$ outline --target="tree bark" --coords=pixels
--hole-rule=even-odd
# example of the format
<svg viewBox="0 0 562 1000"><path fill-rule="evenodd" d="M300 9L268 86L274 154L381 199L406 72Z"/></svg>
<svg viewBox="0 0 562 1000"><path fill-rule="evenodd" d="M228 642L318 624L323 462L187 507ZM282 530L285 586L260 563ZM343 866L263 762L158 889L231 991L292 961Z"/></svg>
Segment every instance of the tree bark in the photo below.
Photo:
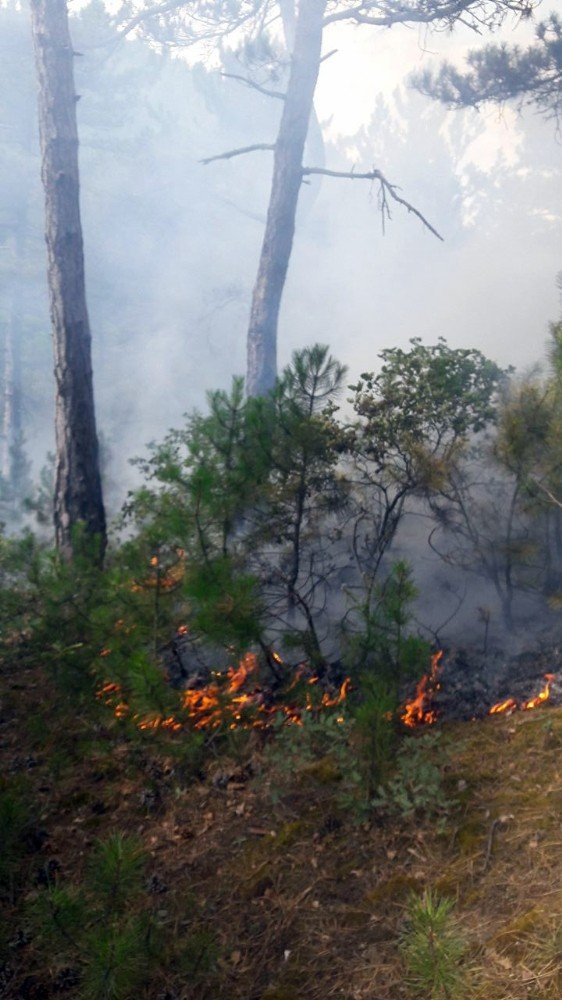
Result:
<svg viewBox="0 0 562 1000"><path fill-rule="evenodd" d="M106 543L106 527L99 467L99 454L95 418L91 354L91 339L85 292L83 244L79 200L78 140L73 65L73 51L69 33L66 0L31 0L31 16L39 94L38 98L43 184L45 195L48 278L55 367L55 422L57 458L54 515L56 545L65 559L71 559L78 526L83 525L87 533L98 537L101 561Z"/></svg>
<svg viewBox="0 0 562 1000"><path fill-rule="evenodd" d="M320 65L324 16L327 0L300 0L295 29L295 41L288 84L280 126L275 148L272 186L264 237L256 282L254 287L247 342L247 395L252 396L264 395L274 386L276 375L276 347L279 310L294 237L296 212L302 177L303 155Z"/></svg>

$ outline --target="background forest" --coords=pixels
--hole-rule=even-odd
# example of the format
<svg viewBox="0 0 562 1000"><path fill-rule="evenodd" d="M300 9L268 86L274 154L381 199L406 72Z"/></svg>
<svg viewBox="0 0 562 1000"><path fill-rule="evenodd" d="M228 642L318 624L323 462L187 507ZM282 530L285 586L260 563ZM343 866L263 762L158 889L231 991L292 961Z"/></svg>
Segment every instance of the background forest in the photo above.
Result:
<svg viewBox="0 0 562 1000"><path fill-rule="evenodd" d="M559 94L537 109L499 100L481 110L452 110L419 92L444 87L449 104L467 87L452 69L413 85L408 74L426 66L421 32L417 64L386 71L367 103L330 52L328 84L319 90L305 155L338 180L303 169L296 235L281 312L278 376L269 393L246 392L244 339L267 207L276 119L266 89L286 83L287 64L265 45L221 45L203 64L171 42L177 13L134 34L122 26L135 10L126 4L117 20L97 1L70 9L80 146L80 188L107 541L65 504L77 473L59 441L55 476L49 304L53 267L47 219L50 290L45 275L43 183L51 187L44 120L40 149L29 11L12 2L0 5L0 513L0 902L0 996L31 1000L64 994L90 1000L219 1000L482 998L554 1000L562 987L559 781L560 709L535 723L532 709L562 700L562 363ZM50 4L32 0L36 54ZM236 77L278 65L279 74L250 87ZM459 54L449 36L440 38L440 54ZM356 177L380 167L390 183ZM420 213L445 238L439 241L420 224ZM222 154L262 143L250 156ZM348 116L340 99L350 83Z"/></svg>

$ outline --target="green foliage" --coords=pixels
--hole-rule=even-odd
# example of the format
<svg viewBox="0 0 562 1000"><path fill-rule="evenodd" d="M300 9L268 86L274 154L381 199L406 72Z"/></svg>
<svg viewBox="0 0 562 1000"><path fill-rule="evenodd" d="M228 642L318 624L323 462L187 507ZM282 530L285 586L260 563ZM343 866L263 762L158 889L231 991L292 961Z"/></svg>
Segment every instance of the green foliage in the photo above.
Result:
<svg viewBox="0 0 562 1000"><path fill-rule="evenodd" d="M363 674L360 680L360 701L353 712L355 737L359 752L359 767L362 772L367 802L371 804L378 785L385 780L395 755L397 746L397 736L395 722L395 714L397 707L396 689L390 685L383 677L371 674Z"/></svg>
<svg viewBox="0 0 562 1000"><path fill-rule="evenodd" d="M343 623L343 632L346 643L345 663L353 674L370 671L383 678L388 687L393 689L396 704L403 680L420 672L420 667L427 662L429 651L428 643L410 634L407 629L411 619L411 608L417 594L410 567L403 561L395 562L384 580L380 584L374 578L358 597L350 593L351 606Z"/></svg>
<svg viewBox="0 0 562 1000"><path fill-rule="evenodd" d="M166 683L163 671L158 664L158 649L174 632L173 590L167 587L168 565L156 571L142 546L132 555L133 546L129 543L108 558L105 572L99 568L88 538L80 539L72 565L67 563L29 532L18 538L0 537L0 650L9 657L16 643L22 660L32 663L39 660L46 665L62 699L94 715L98 703L94 695L101 684L110 681L118 683L133 715L170 714L179 701Z"/></svg>
<svg viewBox="0 0 562 1000"><path fill-rule="evenodd" d="M469 433L476 433L495 420L494 397L506 373L475 349L451 349L441 337L436 345L426 346L417 338L412 338L409 352L397 347L388 349L380 353L383 363L378 374L366 373L352 388L355 394L352 400L356 412L363 419L362 432L369 454L379 462L387 460L391 452L403 453L412 448L420 481L427 479L431 468L438 475L440 465L454 446Z"/></svg>
<svg viewBox="0 0 562 1000"><path fill-rule="evenodd" d="M335 471L341 434L333 417L334 401L342 385L346 369L330 356L326 347L319 345L295 353L270 398L244 399L242 381L234 379L230 393L216 392L208 395L208 415L191 414L182 430L171 432L160 446L153 445L149 460L138 462L148 484L130 497L125 514L138 526L136 544L161 548L180 547L186 553L186 569L181 593L189 607L192 629L210 642L239 649L262 640L265 629L277 624L282 603L294 609L288 639L299 643L317 659L321 659L316 617L324 597L317 594L325 577L319 556L321 531L327 517L342 505L344 493Z"/></svg>
<svg viewBox="0 0 562 1000"><path fill-rule="evenodd" d="M127 1000L138 992L144 984L150 964L150 955L147 949L148 928L145 920L133 917L117 925L96 927L90 932L85 943L85 964L81 992L82 1000Z"/></svg>
<svg viewBox="0 0 562 1000"><path fill-rule="evenodd" d="M193 984L203 981L213 972L216 966L218 955L216 939L209 931L201 930L189 934L186 939L177 941L177 949L174 961L174 966L180 975Z"/></svg>
<svg viewBox="0 0 562 1000"><path fill-rule="evenodd" d="M75 887L62 887L55 881L51 881L30 907L29 913L39 930L43 944L56 949L57 953L72 954L79 948L80 935L88 920L88 903L83 893Z"/></svg>
<svg viewBox="0 0 562 1000"><path fill-rule="evenodd" d="M402 932L400 947L406 970L406 980L416 996L438 1000L458 1000L466 994L466 976L461 963L467 947L452 917L453 902L437 896L429 890L421 896L412 896L409 904L407 922Z"/></svg>
<svg viewBox="0 0 562 1000"><path fill-rule="evenodd" d="M286 776L294 775L302 765L307 765L322 759L329 755L335 765L335 772L341 777L346 773L350 762L349 740L351 727L349 717L339 707L337 711L302 711L301 724L290 724L280 715L275 719L273 727L273 738L266 748L266 757L274 769Z"/></svg>
<svg viewBox="0 0 562 1000"><path fill-rule="evenodd" d="M22 652L31 659L39 657L51 667L54 674L68 694L77 697L92 684L88 670L95 646L95 634L91 610L103 602L105 583L88 540L84 538L76 545L77 556L72 566L66 563L28 532L19 538L11 539L4 537L0 539L0 619L3 651L8 652L15 642L23 640Z"/></svg>
<svg viewBox="0 0 562 1000"><path fill-rule="evenodd" d="M12 896L20 874L21 863L26 850L25 836L30 824L30 809L25 789L19 782L2 779L0 783L0 893L6 892Z"/></svg>
<svg viewBox="0 0 562 1000"><path fill-rule="evenodd" d="M403 739L396 756L395 768L391 777L379 787L372 805L407 818L416 815L437 819L446 817L456 806L456 802L449 798L444 787L441 769L435 761L435 751L440 749L440 733L430 732Z"/></svg>
<svg viewBox="0 0 562 1000"><path fill-rule="evenodd" d="M44 947L54 947L57 954L79 962L82 970L80 996L88 1000L126 1000L143 984L154 955L151 949L151 939L157 928L153 917L149 911L140 907L147 856L135 839L116 833L96 845L88 861L83 882L80 886L61 886L57 880L51 882L32 905L30 912L38 929Z"/></svg>
<svg viewBox="0 0 562 1000"><path fill-rule="evenodd" d="M184 587L184 593L189 601L191 613L191 627L200 632L209 640L225 647L233 647L240 653L259 640L262 631L261 620L261 604L257 580L254 576L237 571L236 567L230 557L217 557L210 562L188 566Z"/></svg>
<svg viewBox="0 0 562 1000"><path fill-rule="evenodd" d="M413 76L413 84L423 93L456 108L477 107L488 102L501 103L512 100L518 101L520 105L533 105L548 117L558 118L562 104L560 81L562 69L562 20L553 12L546 20L536 25L536 41L526 48L505 43L489 45L469 52L467 58L468 70L464 72L448 62L443 63L437 75L428 71Z"/></svg>
<svg viewBox="0 0 562 1000"><path fill-rule="evenodd" d="M90 859L88 874L88 887L99 902L102 909L115 914L122 913L142 887L142 876L146 860L141 844L136 840L117 833L98 843Z"/></svg>

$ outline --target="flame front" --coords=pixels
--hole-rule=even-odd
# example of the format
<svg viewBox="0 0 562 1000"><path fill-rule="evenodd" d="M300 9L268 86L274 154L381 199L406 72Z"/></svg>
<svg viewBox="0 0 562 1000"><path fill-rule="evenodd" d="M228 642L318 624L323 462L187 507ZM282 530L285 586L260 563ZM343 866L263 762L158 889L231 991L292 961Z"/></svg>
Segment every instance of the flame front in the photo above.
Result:
<svg viewBox="0 0 562 1000"><path fill-rule="evenodd" d="M551 692L551 685L556 675L550 674L545 674L544 678L546 682L544 686L536 696L526 701L518 702L513 698L509 698L502 702L496 704L490 709L488 714L493 715L506 713L510 714L515 711L524 711L533 710L549 700Z"/></svg>
<svg viewBox="0 0 562 1000"><path fill-rule="evenodd" d="M440 650L431 656L431 667L429 672L422 677L417 686L414 698L403 707L400 717L403 724L409 728L414 728L420 725L433 725L437 720L437 712L430 707L433 694L441 688L438 678L444 650Z"/></svg>
<svg viewBox="0 0 562 1000"><path fill-rule="evenodd" d="M294 704L280 702L268 704L263 690L257 681L258 659L255 653L246 653L236 667L230 667L224 675L215 671L213 680L203 687L186 689L181 696L183 709L192 728L197 730L216 729L225 724L232 730L242 728L267 729L271 724L274 717L281 714L287 724L302 725L302 714L306 712L340 706L346 700L351 683L349 677L345 678L338 692L333 694L325 691L316 705L307 691L304 707ZM119 684L107 681L97 692L97 696L111 707L116 718L123 718L129 715L130 710ZM158 715L142 717L135 715L133 719L141 730L167 729L177 731L183 728L183 723L173 716L166 717ZM298 668L291 683L285 690L285 696L305 677L305 667ZM309 685L317 684L319 677L313 676L306 680ZM283 663L279 654L274 654L277 663ZM249 691L242 690L253 682L253 688Z"/></svg>

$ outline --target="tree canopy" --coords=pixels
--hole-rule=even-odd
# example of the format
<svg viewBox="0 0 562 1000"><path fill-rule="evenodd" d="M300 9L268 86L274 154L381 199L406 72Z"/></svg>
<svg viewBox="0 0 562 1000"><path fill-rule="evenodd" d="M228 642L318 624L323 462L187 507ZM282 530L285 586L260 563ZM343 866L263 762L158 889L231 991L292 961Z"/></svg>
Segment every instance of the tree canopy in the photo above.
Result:
<svg viewBox="0 0 562 1000"><path fill-rule="evenodd" d="M471 107L477 108L486 103L518 102L520 106L530 106L548 117L558 118L562 107L562 20L554 12L549 18L537 25L534 43L524 48L518 45L492 44L470 51L467 57L467 67L464 71L448 62L443 63L437 74L429 70L413 77L414 85L423 93L456 108Z"/></svg>

